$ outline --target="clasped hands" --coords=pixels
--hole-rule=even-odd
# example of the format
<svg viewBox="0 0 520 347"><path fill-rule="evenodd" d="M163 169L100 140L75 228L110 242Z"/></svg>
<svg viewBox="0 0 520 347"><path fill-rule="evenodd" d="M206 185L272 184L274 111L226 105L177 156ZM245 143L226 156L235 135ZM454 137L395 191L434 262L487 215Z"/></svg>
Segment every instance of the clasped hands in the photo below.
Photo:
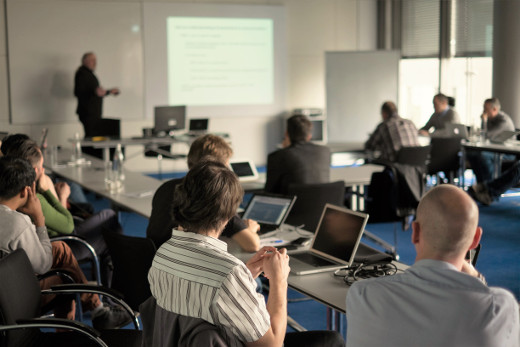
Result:
<svg viewBox="0 0 520 347"><path fill-rule="evenodd" d="M263 246L246 264L254 278L258 277L263 271L265 277L272 281L285 281L290 273L289 261L289 257L285 248L279 250L271 246Z"/></svg>

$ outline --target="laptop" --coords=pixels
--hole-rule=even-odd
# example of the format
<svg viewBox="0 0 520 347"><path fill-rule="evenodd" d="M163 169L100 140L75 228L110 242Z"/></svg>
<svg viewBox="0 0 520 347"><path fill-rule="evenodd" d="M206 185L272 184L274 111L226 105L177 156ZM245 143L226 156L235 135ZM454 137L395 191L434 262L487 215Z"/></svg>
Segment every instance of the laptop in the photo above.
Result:
<svg viewBox="0 0 520 347"><path fill-rule="evenodd" d="M363 234L369 216L365 213L357 212L330 204L326 204L323 211L310 248L310 250L290 252L290 262L291 272L297 275L302 275L318 273L330 271L351 266L353 262Z"/></svg>
<svg viewBox="0 0 520 347"><path fill-rule="evenodd" d="M253 181L258 179L258 173L255 164L250 160L233 160L229 163L232 170L238 177L240 182L249 181Z"/></svg>
<svg viewBox="0 0 520 347"><path fill-rule="evenodd" d="M448 137L457 137L468 140L469 136L467 126L463 124L451 123L449 123L445 125L445 130L447 138Z"/></svg>
<svg viewBox="0 0 520 347"><path fill-rule="evenodd" d="M276 230L283 224L293 205L296 198L296 196L284 196L261 193L255 193L244 212L242 219L251 219L257 221L260 226L260 230L259 234L264 234L268 232Z"/></svg>
<svg viewBox="0 0 520 347"><path fill-rule="evenodd" d="M206 134L208 130L209 119L205 118L206 119L190 119L189 126L189 131L185 134L189 136L196 137L201 136Z"/></svg>
<svg viewBox="0 0 520 347"><path fill-rule="evenodd" d="M502 144L509 139L514 136L520 134L520 131L511 131L505 130L490 138L490 142L498 144Z"/></svg>

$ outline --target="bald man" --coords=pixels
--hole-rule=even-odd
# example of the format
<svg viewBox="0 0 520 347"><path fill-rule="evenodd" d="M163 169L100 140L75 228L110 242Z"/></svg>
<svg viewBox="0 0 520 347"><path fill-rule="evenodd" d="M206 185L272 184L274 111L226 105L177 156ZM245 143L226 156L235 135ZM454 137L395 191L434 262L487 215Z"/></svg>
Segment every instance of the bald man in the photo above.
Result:
<svg viewBox="0 0 520 347"><path fill-rule="evenodd" d="M415 264L401 274L361 281L353 284L347 295L347 346L520 346L519 307L513 295L504 289L487 286L481 275L464 259L467 251L476 247L480 241L482 230L478 225L478 210L476 204L463 190L451 185L441 185L429 191L423 198L418 206L416 219L413 223L412 241L415 246L417 255Z"/></svg>
<svg viewBox="0 0 520 347"><path fill-rule="evenodd" d="M82 64L76 72L74 82L74 95L78 98L78 103L76 111L80 120L84 127L85 137L90 137L99 135L99 121L102 117L102 105L104 97L110 95L119 95L119 88L103 89L94 73L97 65L97 60L96 55L92 52L88 52L83 55L81 60Z"/></svg>

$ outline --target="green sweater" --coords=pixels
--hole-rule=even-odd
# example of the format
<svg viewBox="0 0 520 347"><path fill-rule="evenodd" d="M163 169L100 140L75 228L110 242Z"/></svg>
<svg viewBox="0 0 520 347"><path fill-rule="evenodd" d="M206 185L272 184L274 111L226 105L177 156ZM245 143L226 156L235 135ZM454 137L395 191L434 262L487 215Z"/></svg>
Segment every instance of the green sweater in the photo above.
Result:
<svg viewBox="0 0 520 347"><path fill-rule="evenodd" d="M37 196L41 204L43 214L45 218L45 223L48 231L49 237L54 237L63 234L71 234L74 229L74 223L72 215L66 208L62 206L58 199L54 196L50 190L48 190L42 193L37 193Z"/></svg>

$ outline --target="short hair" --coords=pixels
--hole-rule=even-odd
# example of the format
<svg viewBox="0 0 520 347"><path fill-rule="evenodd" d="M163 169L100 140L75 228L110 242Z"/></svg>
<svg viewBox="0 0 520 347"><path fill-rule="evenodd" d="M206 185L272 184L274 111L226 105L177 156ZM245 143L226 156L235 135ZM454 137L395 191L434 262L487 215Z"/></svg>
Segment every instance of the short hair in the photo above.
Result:
<svg viewBox="0 0 520 347"><path fill-rule="evenodd" d="M33 167L36 166L43 156L36 142L30 139L28 139L22 142L21 142L16 146L10 146L7 151L4 155L27 160Z"/></svg>
<svg viewBox="0 0 520 347"><path fill-rule="evenodd" d="M83 54L81 59L81 63L84 64L85 60L89 57L87 56L94 55L94 52L90 52L92 51L88 52L87 52Z"/></svg>
<svg viewBox="0 0 520 347"><path fill-rule="evenodd" d="M304 115L292 115L287 121L287 133L292 144L293 143L307 141L308 137L312 134L312 128L313 126L311 121Z"/></svg>
<svg viewBox="0 0 520 347"><path fill-rule="evenodd" d="M211 134L207 134L195 140L190 147L187 159L188 167L191 168L204 158L209 157L224 164L229 160L233 154L233 151L229 144L221 137Z"/></svg>
<svg viewBox="0 0 520 347"><path fill-rule="evenodd" d="M15 148L18 147L24 142L30 139L28 135L20 133L16 134L12 134L7 136L2 139L2 143L0 149L1 152L5 155L7 155L7 153L11 148Z"/></svg>
<svg viewBox="0 0 520 347"><path fill-rule="evenodd" d="M384 102L380 110L389 116L391 116L398 113L397 107L396 107L395 103L394 103L390 101L385 101L387 102Z"/></svg>
<svg viewBox="0 0 520 347"><path fill-rule="evenodd" d="M500 110L501 108L501 104L498 98L496 97L491 97L493 98L486 99L484 103L487 104L491 104L492 107L497 108L497 110Z"/></svg>
<svg viewBox="0 0 520 347"><path fill-rule="evenodd" d="M448 97L445 95L441 93L439 93L434 96L434 99L436 99L442 102L443 103L448 103Z"/></svg>
<svg viewBox="0 0 520 347"><path fill-rule="evenodd" d="M220 232L228 221L236 214L236 211L243 197L243 189L234 173L222 163L212 160L203 160L195 165L187 174L184 178L181 183L177 185L173 196L172 213L174 218L183 229L190 232L201 233L214 229Z"/></svg>
<svg viewBox="0 0 520 347"><path fill-rule="evenodd" d="M5 156L4 156L0 158L0 200L9 200L21 192L24 188L33 184L36 178L36 172L27 160Z"/></svg>

